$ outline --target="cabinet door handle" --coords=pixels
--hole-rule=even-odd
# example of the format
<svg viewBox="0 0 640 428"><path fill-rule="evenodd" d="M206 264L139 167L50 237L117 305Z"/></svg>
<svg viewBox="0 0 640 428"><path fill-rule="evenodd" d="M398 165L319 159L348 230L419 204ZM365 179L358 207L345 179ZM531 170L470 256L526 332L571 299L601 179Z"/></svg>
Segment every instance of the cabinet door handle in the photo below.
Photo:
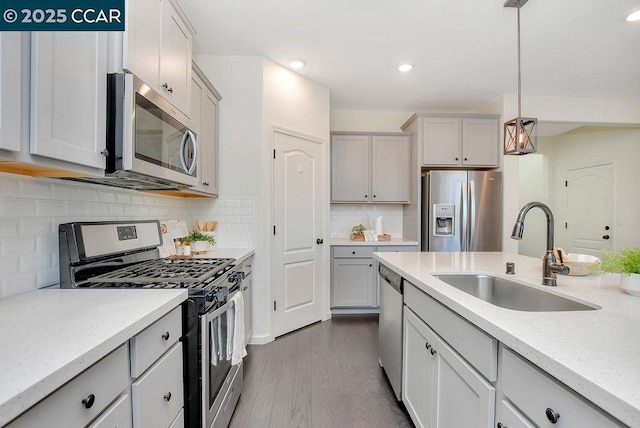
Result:
<svg viewBox="0 0 640 428"><path fill-rule="evenodd" d="M429 350L432 346L427 342L425 345L426 349Z"/></svg>
<svg viewBox="0 0 640 428"><path fill-rule="evenodd" d="M354 255L357 253L354 251L352 251L352 254Z"/></svg>
<svg viewBox="0 0 640 428"><path fill-rule="evenodd" d="M601 237L605 240L607 240L611 237L608 235L603 235L603 237Z"/></svg>
<svg viewBox="0 0 640 428"><path fill-rule="evenodd" d="M430 350L430 352L432 356L435 355L437 351L432 347Z"/></svg>
<svg viewBox="0 0 640 428"><path fill-rule="evenodd" d="M560 414L556 412L552 409L551 408L547 408L546 411L546 416L550 423L552 424L556 424L558 421L560 417Z"/></svg>
<svg viewBox="0 0 640 428"><path fill-rule="evenodd" d="M318 238L317 237L316 242L318 245L322 245L324 241L323 242L323 238Z"/></svg>
<svg viewBox="0 0 640 428"><path fill-rule="evenodd" d="M166 341L168 341L169 337L170 337L170 333L168 331L166 332L162 335L162 339Z"/></svg>
<svg viewBox="0 0 640 428"><path fill-rule="evenodd" d="M369 264L369 267L372 267L372 264Z"/></svg>
<svg viewBox="0 0 640 428"><path fill-rule="evenodd" d="M376 195L374 193L373 198L376 198Z"/></svg>
<svg viewBox="0 0 640 428"><path fill-rule="evenodd" d="M497 423L497 428L506 428L508 427L504 425L500 422Z"/></svg>
<svg viewBox="0 0 640 428"><path fill-rule="evenodd" d="M87 409L90 409L93 405L95 401L95 396L94 394L90 394L87 398L83 399L82 402L83 406Z"/></svg>
<svg viewBox="0 0 640 428"><path fill-rule="evenodd" d="M168 392L168 393L163 396L165 397L163 397L165 401L169 402L172 396L171 392Z"/></svg>
<svg viewBox="0 0 640 428"><path fill-rule="evenodd" d="M458 161L460 159L457 157L456 156L455 161Z"/></svg>

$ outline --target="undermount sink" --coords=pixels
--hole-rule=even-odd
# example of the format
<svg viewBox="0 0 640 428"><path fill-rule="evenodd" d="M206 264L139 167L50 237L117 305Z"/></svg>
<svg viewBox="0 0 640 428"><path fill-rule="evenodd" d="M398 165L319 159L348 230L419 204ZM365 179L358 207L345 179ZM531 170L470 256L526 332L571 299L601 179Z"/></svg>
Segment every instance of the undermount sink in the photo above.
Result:
<svg viewBox="0 0 640 428"><path fill-rule="evenodd" d="M433 276L444 282L468 294L500 307L513 310L538 312L547 311L578 311L599 309L563 297L530 287L520 283L503 278L484 274L442 274Z"/></svg>

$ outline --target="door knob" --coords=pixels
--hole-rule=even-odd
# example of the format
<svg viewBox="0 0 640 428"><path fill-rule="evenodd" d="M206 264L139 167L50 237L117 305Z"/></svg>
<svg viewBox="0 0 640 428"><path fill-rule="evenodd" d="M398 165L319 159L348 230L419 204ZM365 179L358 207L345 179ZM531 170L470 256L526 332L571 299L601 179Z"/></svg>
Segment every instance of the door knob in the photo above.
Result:
<svg viewBox="0 0 640 428"><path fill-rule="evenodd" d="M603 235L603 237L602 238L606 240L607 240L611 237L608 235Z"/></svg>
<svg viewBox="0 0 640 428"><path fill-rule="evenodd" d="M319 245L323 244L323 242L324 242L322 238L317 238L316 243Z"/></svg>

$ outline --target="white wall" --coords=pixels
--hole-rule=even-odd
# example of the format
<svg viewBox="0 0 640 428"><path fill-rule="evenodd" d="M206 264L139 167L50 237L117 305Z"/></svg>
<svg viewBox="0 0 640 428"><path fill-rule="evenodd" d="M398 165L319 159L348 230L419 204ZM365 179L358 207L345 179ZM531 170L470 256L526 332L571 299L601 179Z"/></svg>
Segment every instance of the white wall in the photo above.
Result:
<svg viewBox="0 0 640 428"><path fill-rule="evenodd" d="M217 245L221 248L240 248L253 247L253 201L249 199L186 199L76 182L0 173L0 297L58 284L59 280L58 225L65 222L146 219L184 219L188 225L198 219L218 220Z"/></svg>
<svg viewBox="0 0 640 428"><path fill-rule="evenodd" d="M517 158L519 162L518 204L521 208L527 203L534 201L545 203L555 212L551 184L553 180L553 174L550 156L544 153L545 140L539 139L539 153L531 154ZM543 255L546 248L546 217L543 211L538 209L533 209L527 215L523 239L518 242L518 254L536 257ZM516 218L507 218L504 223L507 229L512 228ZM509 237L511 232L509 229Z"/></svg>
<svg viewBox="0 0 640 428"><path fill-rule="evenodd" d="M584 127L552 139L553 144L544 146L553 160L554 213L557 218L556 223L566 222L566 209L564 179L566 180L568 170L583 167L608 163L614 163L614 202L615 216L612 231L614 250L630 246L640 246L640 196L637 189L640 182L640 128ZM564 228L559 228L556 238L559 246L567 246Z"/></svg>
<svg viewBox="0 0 640 428"><path fill-rule="evenodd" d="M253 343L264 343L272 340L271 279L271 243L272 207L271 202L272 126L282 127L329 142L329 90L302 76L261 57L217 56L199 55L196 59L200 67L223 97L220 106L220 178L221 198L249 198L254 200L253 234L256 252L254 267L254 330ZM328 308L328 261L325 288ZM326 218L330 215L327 201ZM325 152L328 164L328 143ZM328 220L324 227L328 232ZM328 260L328 245L325 251ZM328 174L328 165L324 173Z"/></svg>
<svg viewBox="0 0 640 428"><path fill-rule="evenodd" d="M386 132L401 132L401 126L416 112L380 111L360 111L338 110L331 110L331 131Z"/></svg>

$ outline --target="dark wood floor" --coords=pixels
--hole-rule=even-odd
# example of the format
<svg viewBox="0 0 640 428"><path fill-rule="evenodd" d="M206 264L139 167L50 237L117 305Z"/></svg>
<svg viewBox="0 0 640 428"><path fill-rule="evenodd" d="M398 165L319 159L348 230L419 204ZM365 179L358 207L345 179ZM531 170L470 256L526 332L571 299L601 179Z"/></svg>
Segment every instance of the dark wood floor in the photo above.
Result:
<svg viewBox="0 0 640 428"><path fill-rule="evenodd" d="M377 316L347 316L341 315L322 323L318 323L282 337L269 344L260 346L249 346L244 368L244 389L230 424L230 428L270 427L287 428L311 427L315 428L352 427L372 428L407 427L413 426L402 406L396 402L391 387L378 363L377 338L378 325Z"/></svg>

